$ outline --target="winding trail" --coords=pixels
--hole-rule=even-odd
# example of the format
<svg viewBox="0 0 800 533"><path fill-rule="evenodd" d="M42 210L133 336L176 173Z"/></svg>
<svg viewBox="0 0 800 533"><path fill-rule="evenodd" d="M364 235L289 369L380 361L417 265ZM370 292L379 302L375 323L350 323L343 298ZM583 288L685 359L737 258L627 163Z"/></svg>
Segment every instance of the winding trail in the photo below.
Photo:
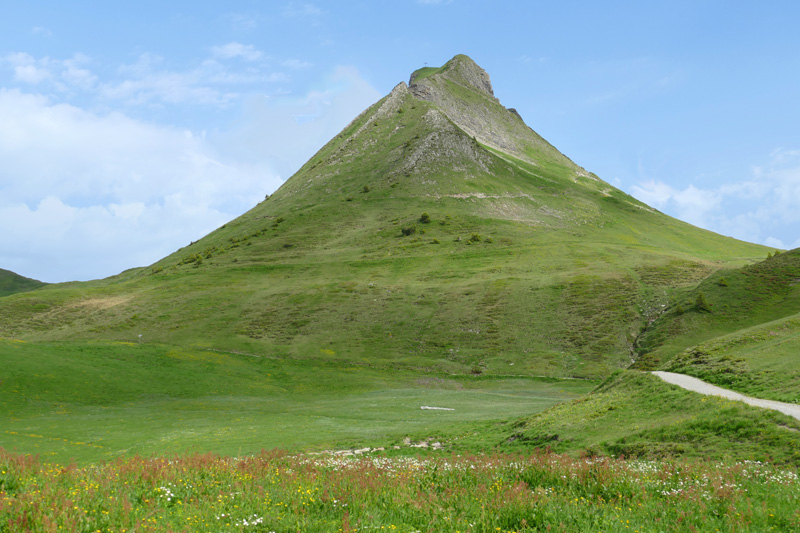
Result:
<svg viewBox="0 0 800 533"><path fill-rule="evenodd" d="M740 401L753 406L774 410L778 411L794 418L800 420L800 405L793 404L776 401L754 398L726 389L713 385L699 379L686 375L668 372L658 371L653 371L652 373L668 383L676 385L685 389L703 394L723 397L731 400Z"/></svg>

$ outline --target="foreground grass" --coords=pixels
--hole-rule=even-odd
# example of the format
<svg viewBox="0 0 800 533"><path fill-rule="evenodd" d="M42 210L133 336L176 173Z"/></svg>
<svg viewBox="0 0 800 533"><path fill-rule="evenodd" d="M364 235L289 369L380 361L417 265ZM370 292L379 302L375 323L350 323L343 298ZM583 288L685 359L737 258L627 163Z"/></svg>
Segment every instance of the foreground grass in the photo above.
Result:
<svg viewBox="0 0 800 533"><path fill-rule="evenodd" d="M85 468L42 463L31 457L0 452L0 531L82 532L171 531L272 531L276 532L385 531L493 531L800 531L800 486L796 472L758 463L707 463L625 461L620 459L576 458L540 452L530 455L429 458L345 458L293 456L275 450L252 457L230 458L208 455L145 459L131 458Z"/></svg>

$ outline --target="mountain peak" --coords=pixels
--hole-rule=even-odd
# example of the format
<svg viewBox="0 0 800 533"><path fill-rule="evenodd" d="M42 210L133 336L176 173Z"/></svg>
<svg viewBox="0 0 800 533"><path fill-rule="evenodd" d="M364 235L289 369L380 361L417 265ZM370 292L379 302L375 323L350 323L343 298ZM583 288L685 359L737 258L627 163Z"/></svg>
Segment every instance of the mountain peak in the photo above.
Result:
<svg viewBox="0 0 800 533"><path fill-rule="evenodd" d="M494 98L493 90L489 74L466 55L460 54L454 57L443 66L439 68L432 68L428 67L414 71L408 84L412 88L421 89L427 85L422 81L432 76L441 77L458 84L476 90Z"/></svg>
<svg viewBox="0 0 800 533"><path fill-rule="evenodd" d="M540 165L545 161L550 161L570 168L579 175L589 175L586 171L563 155L526 124L518 112L512 108L505 108L494 95L489 74L466 55L459 54L441 67L424 67L413 72L408 85L408 91L417 99L431 102L461 129L480 143L536 165Z"/></svg>

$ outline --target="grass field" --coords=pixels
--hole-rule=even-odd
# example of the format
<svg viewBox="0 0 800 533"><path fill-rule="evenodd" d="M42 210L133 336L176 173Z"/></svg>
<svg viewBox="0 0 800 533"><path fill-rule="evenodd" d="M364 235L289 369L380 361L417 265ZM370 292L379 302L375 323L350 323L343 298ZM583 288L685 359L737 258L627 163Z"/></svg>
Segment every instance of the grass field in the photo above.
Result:
<svg viewBox="0 0 800 533"><path fill-rule="evenodd" d="M0 339L3 363L0 399L4 408L0 418L0 447L41 455L43 459L67 462L74 459L81 463L113 459L122 455L207 452L236 455L274 448L316 450L328 447L374 447L401 444L403 439L452 438L475 423L486 424L539 411L588 392L596 383L590 381L438 374L317 360L301 360L260 357L149 344L99 343L29 343ZM454 411L422 410L422 406L446 407Z"/></svg>
<svg viewBox="0 0 800 533"><path fill-rule="evenodd" d="M176 532L352 532L361 531L506 533L544 531L576 532L797 531L800 527L800 486L796 472L754 462L724 464L712 462L679 463L567 457L552 454L455 456L443 458L346 458L291 456L277 451L236 459L205 455L150 459L130 458L87 468L48 464L0 451L0 531L85 532L171 531Z"/></svg>

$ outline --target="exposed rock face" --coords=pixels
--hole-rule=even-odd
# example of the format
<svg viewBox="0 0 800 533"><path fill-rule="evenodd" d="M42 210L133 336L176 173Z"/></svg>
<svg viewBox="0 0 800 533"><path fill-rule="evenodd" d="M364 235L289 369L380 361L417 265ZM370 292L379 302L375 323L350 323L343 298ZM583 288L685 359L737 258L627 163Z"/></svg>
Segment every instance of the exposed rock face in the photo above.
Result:
<svg viewBox="0 0 800 533"><path fill-rule="evenodd" d="M539 164L541 160L554 161L574 169L577 173L583 170L566 157L525 124L517 110L504 108L494 95L489 75L469 57L460 54L433 73L414 72L410 79L408 90L415 98L432 102L456 125L479 142L534 164Z"/></svg>

